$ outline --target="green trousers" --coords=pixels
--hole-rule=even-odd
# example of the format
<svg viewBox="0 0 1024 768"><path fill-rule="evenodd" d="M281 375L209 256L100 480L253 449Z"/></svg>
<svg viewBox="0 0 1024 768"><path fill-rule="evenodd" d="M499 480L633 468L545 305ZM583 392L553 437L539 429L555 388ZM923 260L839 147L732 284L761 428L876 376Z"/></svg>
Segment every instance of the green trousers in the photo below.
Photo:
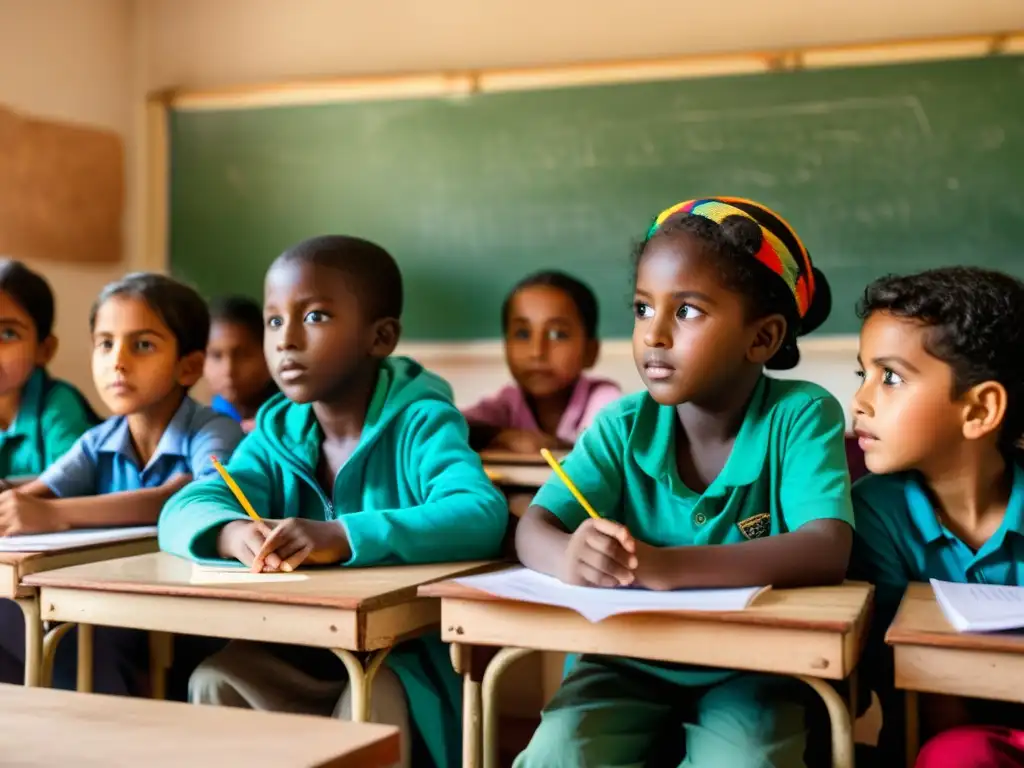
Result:
<svg viewBox="0 0 1024 768"><path fill-rule="evenodd" d="M803 768L806 742L805 716L806 692L800 681L769 675L738 673L717 684L682 685L613 659L584 656L572 669L542 715L542 721L526 750L516 760L513 768L634 768L674 766L689 768Z"/></svg>

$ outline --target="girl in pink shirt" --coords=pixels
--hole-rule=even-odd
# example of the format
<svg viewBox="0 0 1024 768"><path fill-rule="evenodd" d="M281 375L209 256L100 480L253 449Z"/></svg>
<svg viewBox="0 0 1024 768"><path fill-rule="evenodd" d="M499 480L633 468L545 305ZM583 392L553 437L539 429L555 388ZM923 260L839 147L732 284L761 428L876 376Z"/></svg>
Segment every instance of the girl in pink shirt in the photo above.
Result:
<svg viewBox="0 0 1024 768"><path fill-rule="evenodd" d="M602 407L622 396L619 386L610 380L588 377L583 374L596 363L600 346L597 338L598 306L592 290L580 281L560 271L543 271L528 276L516 285L503 304L502 319L507 363L514 382L464 412L470 427L470 443L476 449L499 449L533 454L542 448L569 449Z"/></svg>

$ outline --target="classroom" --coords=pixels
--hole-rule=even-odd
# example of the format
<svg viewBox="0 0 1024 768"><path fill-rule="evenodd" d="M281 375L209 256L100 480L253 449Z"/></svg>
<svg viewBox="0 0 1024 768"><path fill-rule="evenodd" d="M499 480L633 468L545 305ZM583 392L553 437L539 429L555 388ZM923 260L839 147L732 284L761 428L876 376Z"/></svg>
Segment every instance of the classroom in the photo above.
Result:
<svg viewBox="0 0 1024 768"><path fill-rule="evenodd" d="M0 0L0 603L0 765L248 765L268 758L280 766L566 766L1024 768L1024 190L1024 7L1019 0L795 0L700 3L473 0Z"/></svg>

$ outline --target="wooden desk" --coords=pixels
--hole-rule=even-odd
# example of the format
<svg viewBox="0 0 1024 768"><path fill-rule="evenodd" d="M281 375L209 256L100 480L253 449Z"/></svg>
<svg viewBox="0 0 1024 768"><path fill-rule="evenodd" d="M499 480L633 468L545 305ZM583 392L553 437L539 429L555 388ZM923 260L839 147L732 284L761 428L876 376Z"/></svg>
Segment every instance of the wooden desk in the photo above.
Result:
<svg viewBox="0 0 1024 768"><path fill-rule="evenodd" d="M894 648L895 686L906 691L907 723L907 764L912 766L918 750L919 732L917 692L922 692L1024 703L1024 690L1019 682L1024 678L1024 634L996 633L959 633L945 618L929 584L915 583L908 586L896 616L886 635L886 642Z"/></svg>
<svg viewBox="0 0 1024 768"><path fill-rule="evenodd" d="M505 487L531 488L536 489L543 485L551 473L551 469L539 454L522 454L505 451L488 450L481 452L480 456L489 478L497 485ZM565 452L556 452L555 455L559 460L564 457Z"/></svg>
<svg viewBox="0 0 1024 768"><path fill-rule="evenodd" d="M842 680L852 675L866 636L873 586L851 582L842 586L769 591L746 611L723 613L686 612L616 616L595 624L567 609L502 599L448 580L420 588L421 595L441 598L442 638L456 646L499 646L504 647L483 670L481 690L479 670L471 670L470 654L453 647L453 660L464 680L464 766L477 766L482 747L484 768L496 766L496 717L493 695L500 674L515 660L535 650L595 653L788 675L804 681L824 699L832 719L833 766L853 766L853 743L850 710L827 680ZM851 689L851 700L856 703L856 691Z"/></svg>
<svg viewBox="0 0 1024 768"><path fill-rule="evenodd" d="M153 768L250 768L263 765L286 768L384 768L400 760L399 732L395 726L349 723L322 717L264 713L225 707L207 707L114 696L86 696L71 692L0 685L0 717L5 725L0 732L0 750L5 762L28 768L62 766L106 768L118 765L144 765Z"/></svg>
<svg viewBox="0 0 1024 768"><path fill-rule="evenodd" d="M54 570L27 577L26 583L39 588L42 619L79 623L79 690L90 690L91 679L82 676L82 667L91 667L91 633L80 631L84 626L101 625L318 647L332 650L346 666L352 687L353 720L366 721L369 711L369 692L373 677L393 645L436 628L440 619L439 601L417 597L417 586L490 567L482 562L355 569L312 569L298 572L309 577L302 581L260 582L220 584L191 584L193 563L164 553L156 553ZM365 661L355 654L367 654Z"/></svg>
<svg viewBox="0 0 1024 768"><path fill-rule="evenodd" d="M68 628L61 630L55 635L51 634L44 640L37 589L22 582L29 575L53 569L157 551L157 540L155 535L143 538L104 544L96 544L46 552L0 552L0 598L13 599L22 610L25 618L25 686L35 686L40 684L39 672L41 668L42 651L45 640L54 644Z"/></svg>

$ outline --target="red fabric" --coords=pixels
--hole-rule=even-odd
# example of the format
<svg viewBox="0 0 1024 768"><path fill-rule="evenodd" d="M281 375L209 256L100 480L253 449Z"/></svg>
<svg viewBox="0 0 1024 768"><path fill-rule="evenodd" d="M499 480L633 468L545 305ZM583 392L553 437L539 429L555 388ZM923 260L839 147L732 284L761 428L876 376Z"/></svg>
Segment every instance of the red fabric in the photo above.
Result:
<svg viewBox="0 0 1024 768"><path fill-rule="evenodd" d="M1010 728L975 726L967 726L943 732L929 741L919 753L914 768L1024 768L1024 731Z"/></svg>

